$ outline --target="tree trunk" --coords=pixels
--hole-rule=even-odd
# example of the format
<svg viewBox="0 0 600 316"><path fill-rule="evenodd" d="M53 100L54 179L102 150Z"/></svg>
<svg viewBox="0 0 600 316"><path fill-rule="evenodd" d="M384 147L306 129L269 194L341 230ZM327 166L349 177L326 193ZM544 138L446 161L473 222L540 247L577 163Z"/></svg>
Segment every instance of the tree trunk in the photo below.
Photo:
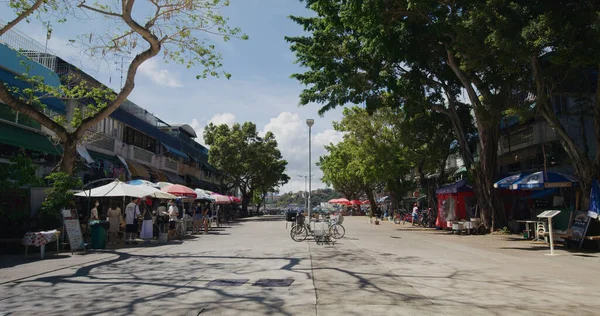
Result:
<svg viewBox="0 0 600 316"><path fill-rule="evenodd" d="M74 171L77 157L77 141L72 134L69 134L69 137L63 140L62 145L63 149L63 153L60 161L58 167L60 172L63 172L69 175L72 175Z"/></svg>
<svg viewBox="0 0 600 316"><path fill-rule="evenodd" d="M370 213L372 217L378 211L378 207L372 190L371 189L367 189L366 191L365 189L365 194L366 194L370 203L371 208L371 212Z"/></svg>
<svg viewBox="0 0 600 316"><path fill-rule="evenodd" d="M494 229L494 224L496 227L506 225L506 218L502 203L498 195L494 193L493 182L497 174L497 148L499 133L499 125L493 120L480 123L488 126L479 131L480 143L481 146L480 159L475 169L475 178L476 180L475 191L482 221L487 229Z"/></svg>
<svg viewBox="0 0 600 316"><path fill-rule="evenodd" d="M537 57L532 55L531 64L536 85L536 106L542 115L557 134L565 151L568 155L575 170L576 175L583 193L581 206L585 211L589 206L589 200L592 184L594 180L600 171L600 151L597 147L595 159L593 161L580 149L575 141L570 137L558 118L555 113L550 101L550 96L547 89L542 71ZM596 92L596 97L593 109L593 114L596 146L600 145L600 93ZM600 80L595 88L600 89ZM600 73L598 73L598 79L600 79ZM600 64L597 69L600 70Z"/></svg>
<svg viewBox="0 0 600 316"><path fill-rule="evenodd" d="M248 212L248 206L250 202L251 196L250 194L242 194L242 208L241 212L242 216L246 216L250 215Z"/></svg>

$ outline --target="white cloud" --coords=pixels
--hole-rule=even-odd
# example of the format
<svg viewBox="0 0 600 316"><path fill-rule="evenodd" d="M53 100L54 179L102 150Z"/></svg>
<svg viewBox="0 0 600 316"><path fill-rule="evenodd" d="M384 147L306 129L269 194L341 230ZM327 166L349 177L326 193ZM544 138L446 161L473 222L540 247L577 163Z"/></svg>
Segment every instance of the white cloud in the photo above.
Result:
<svg viewBox="0 0 600 316"><path fill-rule="evenodd" d="M139 69L139 72L147 77L155 83L161 85L169 87L179 87L183 86L177 77L167 69L163 68L161 69L156 58L147 61L142 64Z"/></svg>
<svg viewBox="0 0 600 316"><path fill-rule="evenodd" d="M229 126L230 127L236 122L236 118L234 114L230 113L221 113L213 116L209 121L209 123L212 123L216 125L220 125L225 124Z"/></svg>
<svg viewBox="0 0 600 316"><path fill-rule="evenodd" d="M304 176L308 176L308 128L304 121L298 114L289 112L282 112L276 117L270 119L261 132L262 135L268 131L273 132L277 140L284 159L288 161L286 172L291 179L288 184L279 189L282 193L291 191L295 192L304 190L305 186ZM312 135L311 139L312 179L311 185L312 189L321 188L326 187L321 182L322 172L316 165L318 158L326 153L324 146L333 143L339 142L342 138L342 134L332 129L326 129L323 131Z"/></svg>
<svg viewBox="0 0 600 316"><path fill-rule="evenodd" d="M226 124L231 127L236 121L235 115L231 113L221 113L214 115L211 119L207 120L203 119L193 119L189 125L194 129L198 137L196 141L205 146L204 137L204 128L210 123L217 125Z"/></svg>

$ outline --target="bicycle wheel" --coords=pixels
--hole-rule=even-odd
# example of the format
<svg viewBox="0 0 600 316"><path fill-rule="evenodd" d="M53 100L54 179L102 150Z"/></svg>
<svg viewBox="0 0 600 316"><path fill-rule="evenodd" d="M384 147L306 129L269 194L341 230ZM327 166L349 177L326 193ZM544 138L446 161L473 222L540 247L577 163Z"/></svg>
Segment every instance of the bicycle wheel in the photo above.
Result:
<svg viewBox="0 0 600 316"><path fill-rule="evenodd" d="M302 225L293 225L290 232L290 236L294 241L298 242L302 242L307 238L308 234L307 229Z"/></svg>
<svg viewBox="0 0 600 316"><path fill-rule="evenodd" d="M344 237L345 233L345 228L340 224L334 224L336 225L332 225L329 230L331 236L336 239L340 239Z"/></svg>

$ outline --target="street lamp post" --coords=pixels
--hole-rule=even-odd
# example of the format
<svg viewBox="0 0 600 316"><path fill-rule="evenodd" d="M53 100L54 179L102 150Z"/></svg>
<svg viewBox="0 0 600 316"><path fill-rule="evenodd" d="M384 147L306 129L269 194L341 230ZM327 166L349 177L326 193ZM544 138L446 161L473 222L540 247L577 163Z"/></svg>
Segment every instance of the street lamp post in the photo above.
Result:
<svg viewBox="0 0 600 316"><path fill-rule="evenodd" d="M300 177L304 177L305 181L304 183L305 185L304 191L305 203L305 207L307 207L308 200L306 199L308 199L307 184L307 176L305 175L297 175Z"/></svg>
<svg viewBox="0 0 600 316"><path fill-rule="evenodd" d="M312 165L311 158L311 128L314 124L314 119L308 119L307 118L306 123L309 128L309 155L308 160L309 164L308 183L308 206L307 204L308 210L308 216L310 222L311 216L311 184L312 180L311 175L311 169Z"/></svg>

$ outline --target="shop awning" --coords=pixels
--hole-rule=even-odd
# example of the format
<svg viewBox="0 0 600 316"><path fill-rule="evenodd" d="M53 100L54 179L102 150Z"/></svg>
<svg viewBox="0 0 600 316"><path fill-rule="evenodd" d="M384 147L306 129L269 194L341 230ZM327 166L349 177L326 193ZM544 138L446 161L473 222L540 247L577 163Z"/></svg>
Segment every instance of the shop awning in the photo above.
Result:
<svg viewBox="0 0 600 316"><path fill-rule="evenodd" d="M173 154L186 159L190 159L189 158L186 154L181 151L167 145L166 146L163 142L163 145L167 151Z"/></svg>
<svg viewBox="0 0 600 316"><path fill-rule="evenodd" d="M129 170L131 174L131 179L138 179L151 180L151 177L146 168L142 165L138 163L131 160L126 160L128 167Z"/></svg>
<svg viewBox="0 0 600 316"><path fill-rule="evenodd" d="M443 186L436 190L436 194L454 194L459 192L472 191L473 191L472 187L467 184L467 181L468 180L464 179L449 185Z"/></svg>
<svg viewBox="0 0 600 316"><path fill-rule="evenodd" d="M85 147L81 146L80 146L76 148L76 149L79 155L89 164L95 163L94 162L94 161L89 153Z"/></svg>
<svg viewBox="0 0 600 316"><path fill-rule="evenodd" d="M216 172L217 170L216 168L209 164L205 162L201 162L201 165L204 167L201 169L213 172Z"/></svg>
<svg viewBox="0 0 600 316"><path fill-rule="evenodd" d="M185 185L186 183L184 179L178 175L171 172L165 172L165 174L167 177L169 181L168 182L175 184L180 184Z"/></svg>
<svg viewBox="0 0 600 316"><path fill-rule="evenodd" d="M0 142L6 144L26 149L45 153L53 155L61 155L61 150L51 142L50 138L34 131L26 129L13 125L0 123Z"/></svg>
<svg viewBox="0 0 600 316"><path fill-rule="evenodd" d="M189 174L185 176L189 179L189 180L190 187L198 188L202 188L201 186L202 182L201 180L194 176Z"/></svg>
<svg viewBox="0 0 600 316"><path fill-rule="evenodd" d="M144 166L148 171L151 177L153 182L168 182L168 180L165 174L156 168L152 166L148 165L144 165Z"/></svg>

